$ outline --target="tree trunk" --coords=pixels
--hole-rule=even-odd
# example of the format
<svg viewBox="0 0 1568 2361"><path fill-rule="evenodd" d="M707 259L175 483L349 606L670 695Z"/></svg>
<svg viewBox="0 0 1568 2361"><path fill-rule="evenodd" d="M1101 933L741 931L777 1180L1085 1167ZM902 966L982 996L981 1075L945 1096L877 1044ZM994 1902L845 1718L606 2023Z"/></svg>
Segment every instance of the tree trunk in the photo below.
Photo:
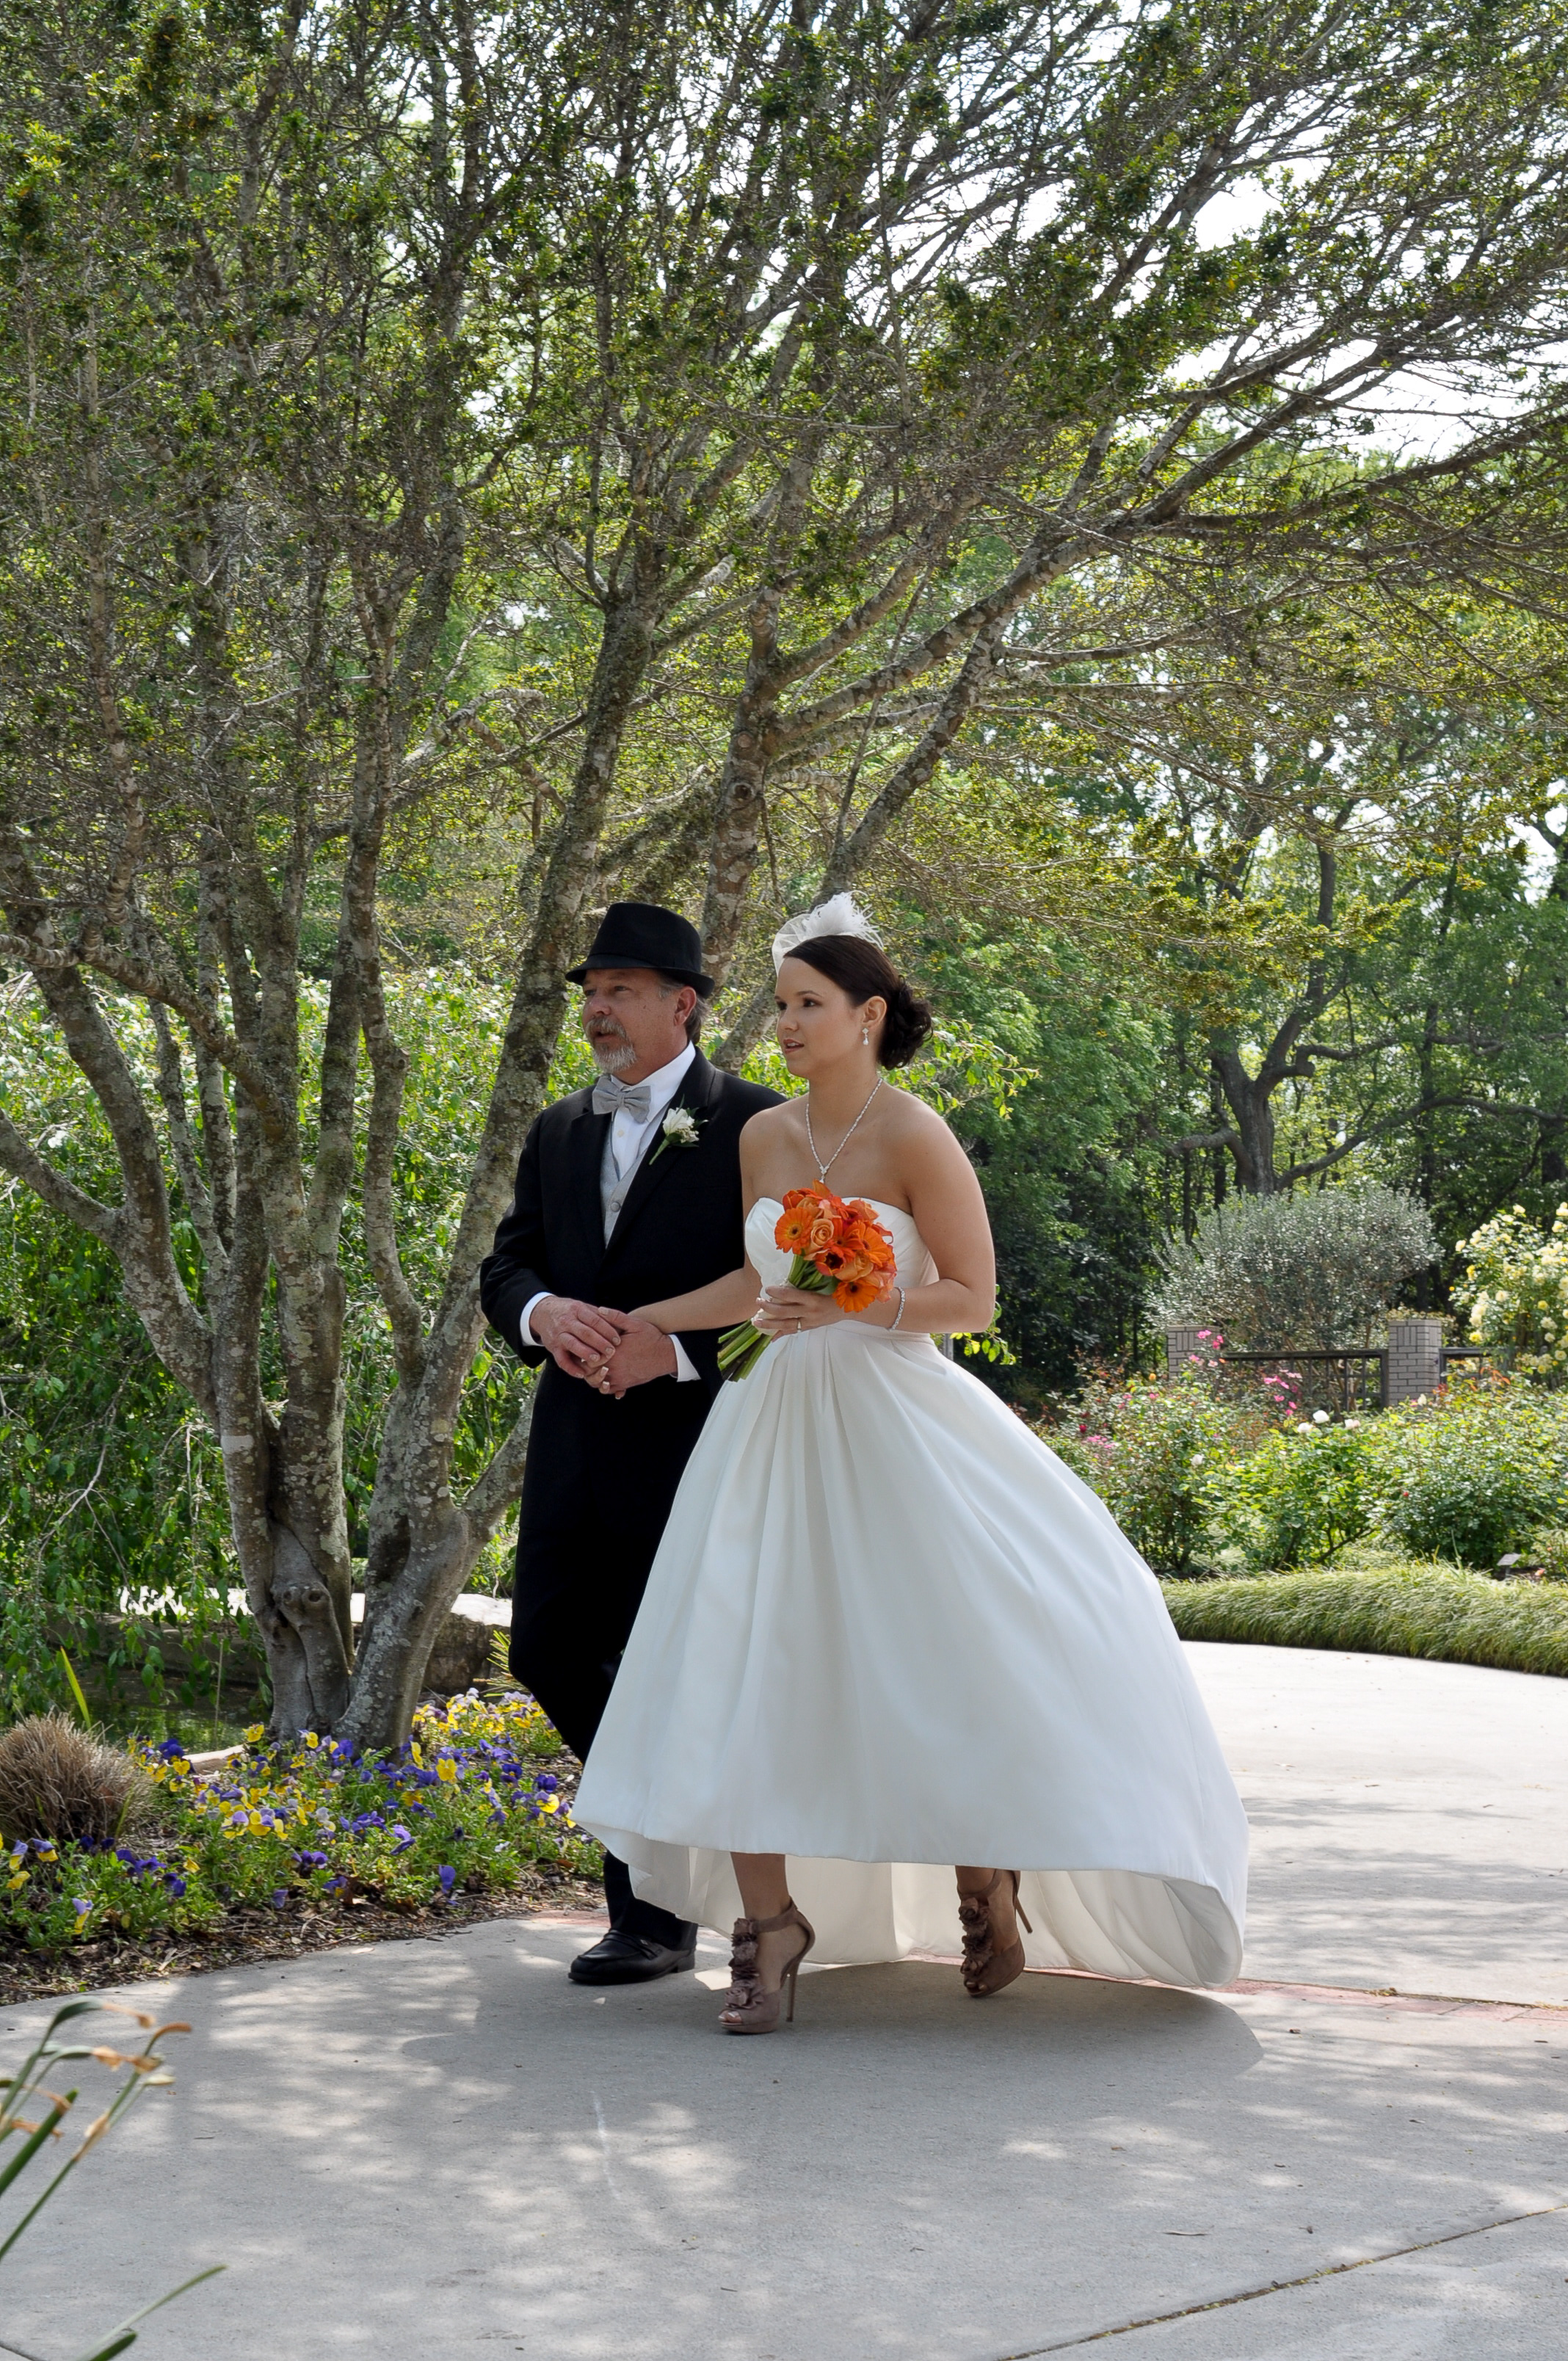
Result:
<svg viewBox="0 0 1568 2361"><path fill-rule="evenodd" d="M1266 1067L1256 1077L1248 1075L1234 1045L1211 1045L1211 1064L1215 1084L1230 1117L1230 1155L1237 1186L1246 1193L1273 1194L1279 1186L1275 1163L1275 1123L1271 1100L1277 1084ZM1224 1202L1223 1155L1216 1175L1215 1204Z"/></svg>

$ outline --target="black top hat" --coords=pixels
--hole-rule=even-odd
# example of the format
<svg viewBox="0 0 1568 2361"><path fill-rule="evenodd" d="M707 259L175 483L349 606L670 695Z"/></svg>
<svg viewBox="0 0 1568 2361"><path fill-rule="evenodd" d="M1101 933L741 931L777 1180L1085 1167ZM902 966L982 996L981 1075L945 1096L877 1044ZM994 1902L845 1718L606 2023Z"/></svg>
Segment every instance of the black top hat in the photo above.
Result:
<svg viewBox="0 0 1568 2361"><path fill-rule="evenodd" d="M580 984L592 968L648 968L695 987L705 999L713 994L714 982L702 972L703 944L697 929L679 915L659 906L635 901L611 903L605 912L584 961L568 972L568 981Z"/></svg>

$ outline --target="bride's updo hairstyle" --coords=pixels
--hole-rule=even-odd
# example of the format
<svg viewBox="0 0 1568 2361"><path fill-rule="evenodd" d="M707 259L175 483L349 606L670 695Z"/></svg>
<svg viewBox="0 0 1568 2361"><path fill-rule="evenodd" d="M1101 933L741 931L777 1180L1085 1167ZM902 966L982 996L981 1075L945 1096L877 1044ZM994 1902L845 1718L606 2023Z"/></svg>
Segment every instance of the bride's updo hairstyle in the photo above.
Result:
<svg viewBox="0 0 1568 2361"><path fill-rule="evenodd" d="M880 945L860 935L828 934L811 937L790 948L785 955L817 971L845 991L854 1006L861 1006L874 995L885 999L887 1010L877 1048L878 1063L890 1069L903 1066L912 1059L932 1031L934 1019L930 1005L903 979Z"/></svg>

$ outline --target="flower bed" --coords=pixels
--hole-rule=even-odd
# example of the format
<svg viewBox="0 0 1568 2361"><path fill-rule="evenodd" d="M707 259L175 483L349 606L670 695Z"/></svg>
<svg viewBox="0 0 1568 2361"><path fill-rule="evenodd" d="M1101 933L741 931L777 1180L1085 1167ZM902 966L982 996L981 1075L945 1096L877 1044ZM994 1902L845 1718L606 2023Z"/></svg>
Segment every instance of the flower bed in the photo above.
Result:
<svg viewBox="0 0 1568 2361"><path fill-rule="evenodd" d="M1568 1677L1568 1589L1557 1583L1502 1582L1449 1566L1412 1565L1384 1570L1318 1569L1225 1579L1168 1580L1160 1586L1182 1639L1403 1655Z"/></svg>
<svg viewBox="0 0 1568 2361"><path fill-rule="evenodd" d="M1544 1391L1496 1370L1386 1411L1337 1419L1322 1409L1302 1419L1295 1403L1266 1376L1245 1403L1223 1398L1212 1349L1170 1383L1092 1381L1041 1431L1050 1446L1098 1492L1157 1574L1177 1578L1205 1569L1237 1573L1325 1564L1368 1535L1415 1560L1490 1568L1508 1554L1532 1552L1556 1574L1555 1537L1568 1528L1568 1394Z"/></svg>
<svg viewBox="0 0 1568 2361"><path fill-rule="evenodd" d="M448 1911L473 1898L593 1879L599 1871L600 1849L571 1818L576 1770L540 1708L522 1694L485 1700L472 1694L420 1712L411 1741L390 1755L361 1756L347 1743L308 1737L293 1748L269 1747L258 1729L218 1774L198 1780L176 1741L134 1748L157 1798L147 1823L102 1850L35 1839L10 1845L0 1898L0 1938L11 1955L83 1952L103 1942L139 1947L233 1937L243 1922L318 1927L359 1907L411 1916Z"/></svg>

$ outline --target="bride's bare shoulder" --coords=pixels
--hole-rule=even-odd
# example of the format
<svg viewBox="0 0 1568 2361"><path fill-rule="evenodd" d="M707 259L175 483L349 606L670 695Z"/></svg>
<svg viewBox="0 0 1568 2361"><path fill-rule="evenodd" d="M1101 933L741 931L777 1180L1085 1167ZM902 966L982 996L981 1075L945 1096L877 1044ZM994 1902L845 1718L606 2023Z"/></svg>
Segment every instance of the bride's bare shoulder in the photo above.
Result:
<svg viewBox="0 0 1568 2361"><path fill-rule="evenodd" d="M906 1088L894 1083L888 1091L888 1126L906 1140L935 1146L942 1139L953 1141L953 1136L943 1117Z"/></svg>
<svg viewBox="0 0 1568 2361"><path fill-rule="evenodd" d="M794 1101L784 1100L754 1113L742 1127L740 1137L743 1143L754 1146L787 1129L792 1118L798 1124L798 1116L793 1114Z"/></svg>

